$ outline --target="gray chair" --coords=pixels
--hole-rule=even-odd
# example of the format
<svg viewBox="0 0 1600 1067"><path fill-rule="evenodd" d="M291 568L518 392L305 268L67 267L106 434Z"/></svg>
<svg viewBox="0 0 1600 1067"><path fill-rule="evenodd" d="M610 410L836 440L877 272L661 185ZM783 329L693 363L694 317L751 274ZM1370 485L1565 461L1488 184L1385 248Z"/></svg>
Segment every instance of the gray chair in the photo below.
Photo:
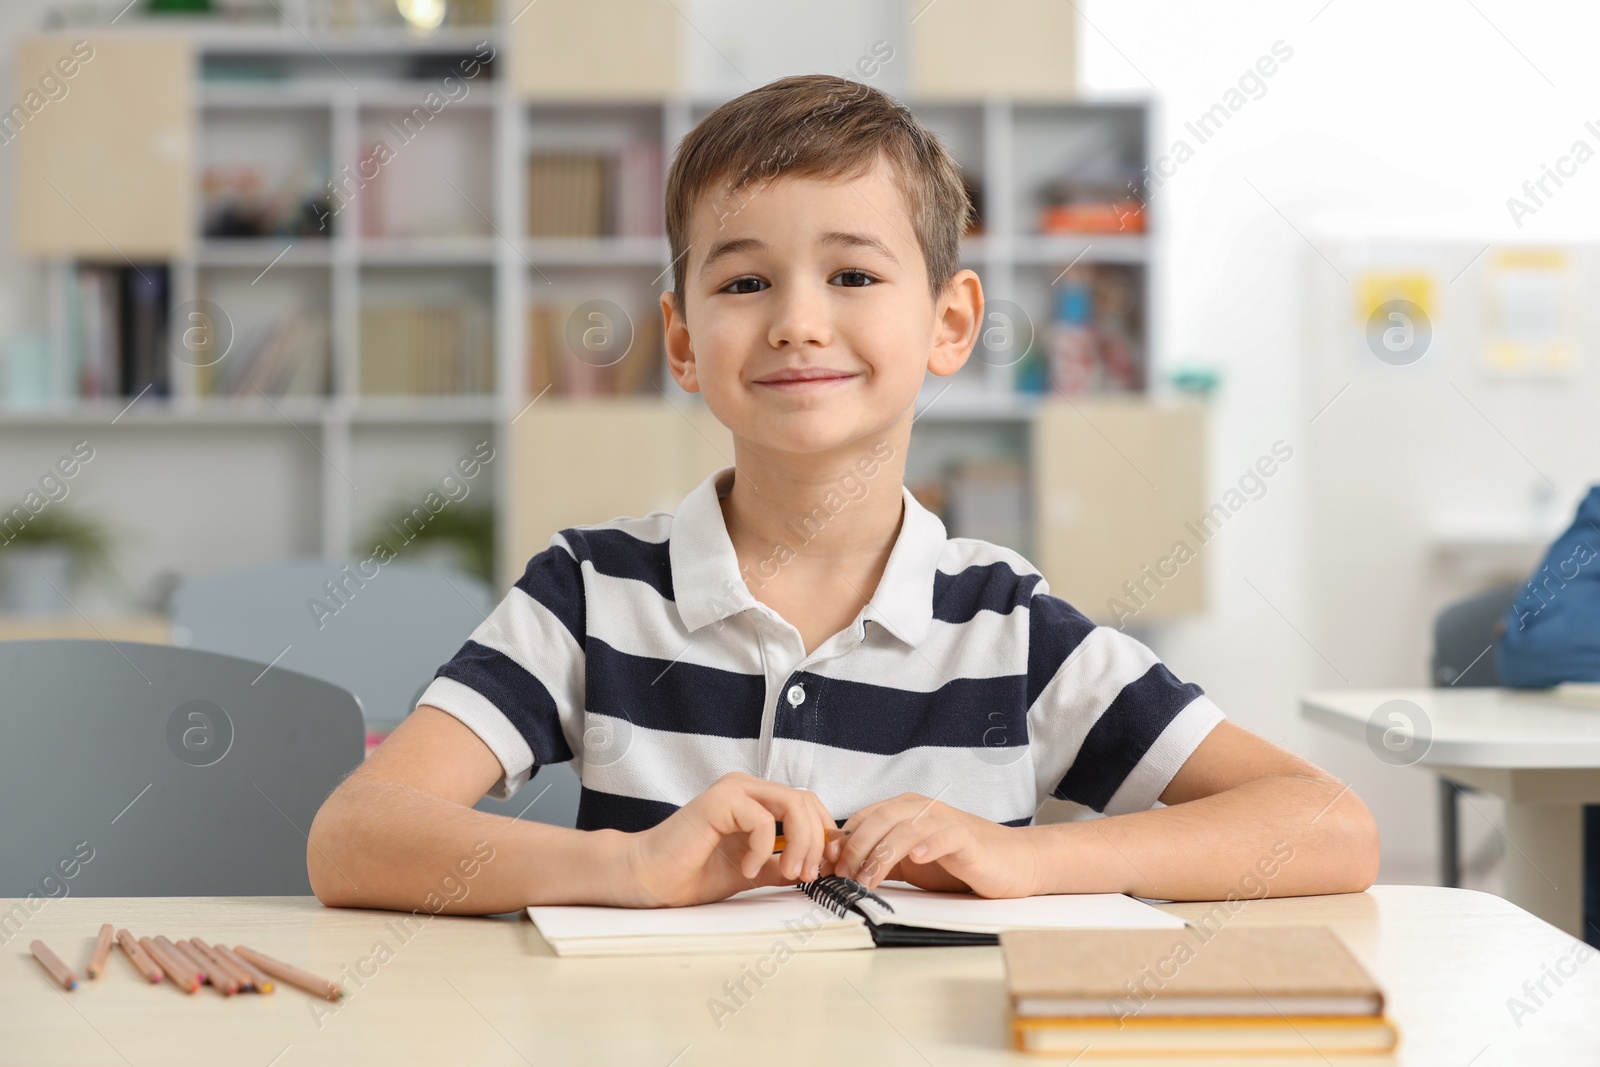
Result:
<svg viewBox="0 0 1600 1067"><path fill-rule="evenodd" d="M371 577L363 577L357 560L290 559L186 579L174 592L171 605L175 644L262 661L335 683L357 696L368 723L390 726L407 716L437 667L449 659L494 606L486 584L463 572L396 561L379 566Z"/></svg>
<svg viewBox="0 0 1600 1067"><path fill-rule="evenodd" d="M355 698L332 684L261 662L166 646L96 640L0 641L0 732L0 897L264 895L309 894L306 833L322 801L363 758L363 724ZM0 939L10 939L24 915L0 911Z"/></svg>
<svg viewBox="0 0 1600 1067"><path fill-rule="evenodd" d="M1499 684L1494 652L1490 648L1496 637L1495 626L1504 616L1521 587L1521 583L1510 583L1457 601L1443 609L1435 619L1433 648L1430 673L1434 687L1493 687ZM1461 793L1471 788L1441 777L1438 782L1440 839L1440 879L1443 886L1461 887L1461 871L1458 800Z"/></svg>
<svg viewBox="0 0 1600 1067"><path fill-rule="evenodd" d="M190 647L269 662L336 684L357 696L368 723L387 730L409 714L439 666L448 661L494 606L488 586L462 571L395 560L363 573L356 560L292 559L187 579L173 594L174 641ZM570 827L575 825L581 783L568 765L543 768L509 801L481 800L478 810Z"/></svg>

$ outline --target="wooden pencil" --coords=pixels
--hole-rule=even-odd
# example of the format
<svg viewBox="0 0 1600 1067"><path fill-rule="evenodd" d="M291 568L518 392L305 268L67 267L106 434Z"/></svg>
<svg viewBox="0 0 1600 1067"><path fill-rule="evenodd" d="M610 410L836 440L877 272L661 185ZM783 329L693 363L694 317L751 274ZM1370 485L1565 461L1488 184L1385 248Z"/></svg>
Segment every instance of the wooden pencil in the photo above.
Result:
<svg viewBox="0 0 1600 1067"><path fill-rule="evenodd" d="M185 943L197 955L207 963L211 984L226 996L231 996L249 987L248 976L241 977L233 968L217 957L202 940L190 937Z"/></svg>
<svg viewBox="0 0 1600 1067"><path fill-rule="evenodd" d="M133 965L152 983L163 981L164 973L157 963L146 954L128 930L122 929L117 932L117 941Z"/></svg>
<svg viewBox="0 0 1600 1067"><path fill-rule="evenodd" d="M193 962L203 970L203 979L225 997L235 995L239 990L237 980L228 972L219 968L215 961L206 953L200 950L191 937L175 941L176 946Z"/></svg>
<svg viewBox="0 0 1600 1067"><path fill-rule="evenodd" d="M69 991L76 988L77 980L72 971L41 940L34 940L30 946L32 954L64 989Z"/></svg>
<svg viewBox="0 0 1600 1067"><path fill-rule="evenodd" d="M189 994L195 993L200 987L199 978L194 969L183 957L177 956L175 951L171 952L150 938L143 937L138 939L141 948L160 965L162 969L177 987Z"/></svg>
<svg viewBox="0 0 1600 1067"><path fill-rule="evenodd" d="M241 945L235 945L232 950L242 958L268 974L288 984L293 985L309 993L333 1001L340 1000L344 993L338 984L321 978Z"/></svg>
<svg viewBox="0 0 1600 1067"><path fill-rule="evenodd" d="M95 948L86 969L88 978L96 980L103 971L109 955L114 937L114 927L110 924L103 924L100 930Z"/></svg>
<svg viewBox="0 0 1600 1067"><path fill-rule="evenodd" d="M824 836L825 844L853 834L853 830L849 830L833 827L826 827ZM776 835L774 844L773 853L781 852L786 846L786 835Z"/></svg>
<svg viewBox="0 0 1600 1067"><path fill-rule="evenodd" d="M249 979L255 991L262 994L272 994L275 989L275 984L270 977L239 956L226 946L219 943L211 946L214 953L224 960L240 969Z"/></svg>
<svg viewBox="0 0 1600 1067"><path fill-rule="evenodd" d="M183 940L174 941L158 934L155 940L164 947L174 952L193 967L201 984L211 984L210 963Z"/></svg>

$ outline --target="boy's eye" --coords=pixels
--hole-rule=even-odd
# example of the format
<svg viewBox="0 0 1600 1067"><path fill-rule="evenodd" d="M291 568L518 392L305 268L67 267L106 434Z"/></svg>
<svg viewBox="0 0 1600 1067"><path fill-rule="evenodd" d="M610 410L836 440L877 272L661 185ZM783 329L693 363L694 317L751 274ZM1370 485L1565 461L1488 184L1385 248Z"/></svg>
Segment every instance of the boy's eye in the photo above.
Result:
<svg viewBox="0 0 1600 1067"><path fill-rule="evenodd" d="M863 271L850 269L841 272L834 277L842 279L853 278L861 281L846 282L844 287L863 287L874 283L874 279Z"/></svg>
<svg viewBox="0 0 1600 1067"><path fill-rule="evenodd" d="M750 284L761 286L767 284L760 279L755 277L744 277L735 280L724 287L723 292L740 293L750 293L760 291L757 289L740 289L739 286Z"/></svg>

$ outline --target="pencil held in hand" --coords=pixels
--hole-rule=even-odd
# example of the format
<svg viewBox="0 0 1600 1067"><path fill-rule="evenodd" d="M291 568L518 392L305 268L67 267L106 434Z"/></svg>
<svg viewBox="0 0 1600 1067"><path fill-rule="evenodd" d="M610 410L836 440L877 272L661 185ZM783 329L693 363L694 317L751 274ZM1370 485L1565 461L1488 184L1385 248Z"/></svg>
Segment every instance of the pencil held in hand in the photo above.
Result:
<svg viewBox="0 0 1600 1067"><path fill-rule="evenodd" d="M850 835L854 831L830 827L825 830L824 843L828 843ZM773 853L776 854L782 851L786 846L785 835L778 835L775 839Z"/></svg>

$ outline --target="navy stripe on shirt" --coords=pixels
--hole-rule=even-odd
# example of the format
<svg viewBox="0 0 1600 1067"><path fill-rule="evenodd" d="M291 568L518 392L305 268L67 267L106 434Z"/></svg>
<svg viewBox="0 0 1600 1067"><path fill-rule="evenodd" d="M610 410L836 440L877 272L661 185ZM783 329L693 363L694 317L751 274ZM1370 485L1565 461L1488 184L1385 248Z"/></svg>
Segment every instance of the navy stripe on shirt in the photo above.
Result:
<svg viewBox="0 0 1600 1067"><path fill-rule="evenodd" d="M1102 811L1121 784L1179 712L1202 693L1198 686L1179 683L1164 665L1157 663L1138 679L1125 686L1091 728L1072 765L1053 794Z"/></svg>

